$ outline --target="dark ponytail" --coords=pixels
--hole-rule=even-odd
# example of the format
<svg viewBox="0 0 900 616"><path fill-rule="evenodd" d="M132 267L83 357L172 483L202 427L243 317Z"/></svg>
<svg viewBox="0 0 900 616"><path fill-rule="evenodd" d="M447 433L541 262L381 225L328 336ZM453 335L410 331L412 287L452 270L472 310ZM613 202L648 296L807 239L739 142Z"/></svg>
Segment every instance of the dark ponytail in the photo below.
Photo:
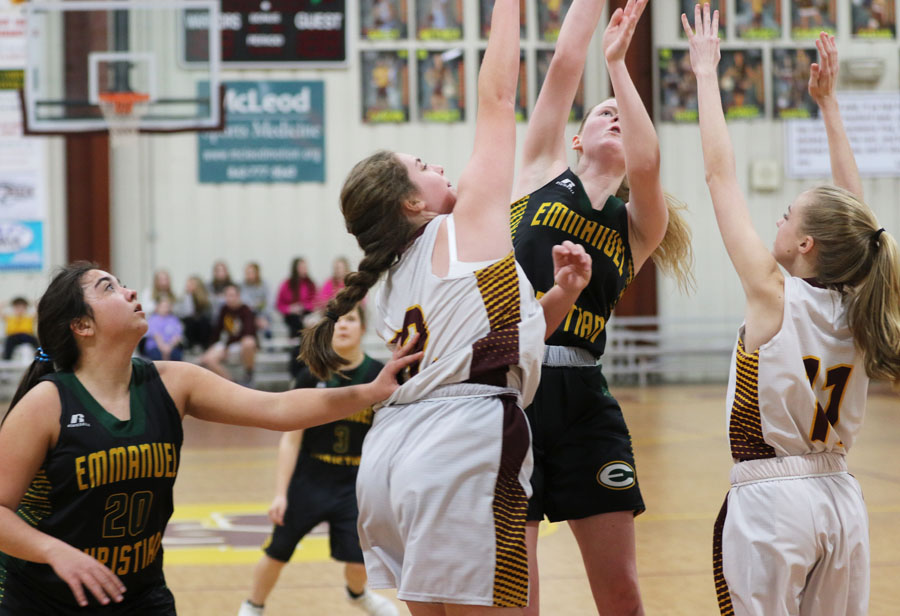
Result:
<svg viewBox="0 0 900 616"><path fill-rule="evenodd" d="M393 265L409 242L415 230L402 211L403 202L416 194L417 190L410 178L406 166L389 151L380 151L356 164L346 179L341 192L341 208L348 231L355 236L364 255L357 272L352 272L345 277L345 287L325 306L325 317L314 326L304 331L300 358L314 375L322 379L328 379L332 372L347 363L333 349L331 344L335 323L339 317L351 311L363 298L384 272Z"/></svg>
<svg viewBox="0 0 900 616"><path fill-rule="evenodd" d="M37 384L42 377L55 371L72 371L79 358L80 353L70 326L73 321L85 316L92 317L91 309L84 299L84 294L81 284L82 277L91 270L98 268L97 264L81 261L60 268L37 304L38 339L43 355L39 353L24 374L9 406L10 411L24 395Z"/></svg>

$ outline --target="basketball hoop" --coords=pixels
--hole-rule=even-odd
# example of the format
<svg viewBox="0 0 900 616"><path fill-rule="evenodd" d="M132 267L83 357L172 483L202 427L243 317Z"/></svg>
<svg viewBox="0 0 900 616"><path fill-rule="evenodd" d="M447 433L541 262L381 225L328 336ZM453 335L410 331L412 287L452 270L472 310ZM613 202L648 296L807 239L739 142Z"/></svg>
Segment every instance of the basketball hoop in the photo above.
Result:
<svg viewBox="0 0 900 616"><path fill-rule="evenodd" d="M150 94L135 92L98 92L99 105L106 121L112 144L114 147L135 141L138 133L141 119L147 109L150 98Z"/></svg>

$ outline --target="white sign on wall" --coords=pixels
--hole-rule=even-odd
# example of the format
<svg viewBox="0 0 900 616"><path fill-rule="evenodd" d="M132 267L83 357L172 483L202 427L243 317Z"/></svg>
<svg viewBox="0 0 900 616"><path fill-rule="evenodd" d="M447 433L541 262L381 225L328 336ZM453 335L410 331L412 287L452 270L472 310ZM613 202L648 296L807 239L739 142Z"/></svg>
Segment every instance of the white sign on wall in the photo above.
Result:
<svg viewBox="0 0 900 616"><path fill-rule="evenodd" d="M841 114L861 175L873 177L900 177L900 92L838 92ZM785 164L787 176L791 178L807 178L830 177L831 173L827 138L822 117L814 120L785 120Z"/></svg>
<svg viewBox="0 0 900 616"><path fill-rule="evenodd" d="M26 58L26 21L24 13L22 0L0 0L0 69L20 69L25 66Z"/></svg>

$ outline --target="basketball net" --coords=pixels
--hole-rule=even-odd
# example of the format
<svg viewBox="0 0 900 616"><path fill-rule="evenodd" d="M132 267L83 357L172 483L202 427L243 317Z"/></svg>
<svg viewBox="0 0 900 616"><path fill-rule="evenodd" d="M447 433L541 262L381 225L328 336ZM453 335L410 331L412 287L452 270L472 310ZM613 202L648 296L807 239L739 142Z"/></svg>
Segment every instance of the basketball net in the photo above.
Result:
<svg viewBox="0 0 900 616"><path fill-rule="evenodd" d="M137 141L141 118L146 113L149 101L149 94L133 92L102 92L98 94L100 107L107 124L111 145L116 148L125 145L134 145Z"/></svg>

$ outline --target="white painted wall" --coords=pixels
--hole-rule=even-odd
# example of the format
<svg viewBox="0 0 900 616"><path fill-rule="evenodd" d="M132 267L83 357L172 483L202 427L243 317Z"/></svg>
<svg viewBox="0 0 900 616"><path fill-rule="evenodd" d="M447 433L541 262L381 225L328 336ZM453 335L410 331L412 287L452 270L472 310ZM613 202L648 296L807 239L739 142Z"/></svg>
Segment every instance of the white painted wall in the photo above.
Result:
<svg viewBox="0 0 900 616"><path fill-rule="evenodd" d="M662 160L662 178L665 188L689 204L696 262L697 292L691 296L682 296L671 281L661 277L659 281L660 315L670 319L694 319L733 320L736 328L742 319L744 299L742 290L722 244L714 219L711 201L705 184L699 131L696 125L657 124ZM828 179L784 180L780 190L764 193L751 190L749 180L750 165L757 161L775 161L781 168L784 164L784 122L771 120L729 122L729 129L735 147L737 172L753 218L755 228L767 245L774 241L777 220L800 192ZM853 40L850 35L850 2L839 1L837 44L842 66L840 89L866 90L873 89L900 93L900 44L895 40L880 42ZM875 210L883 227L900 237L900 177L864 180L865 199ZM679 36L681 29L678 1L653 2L654 35L656 46L687 47L686 41ZM885 60L886 69L881 82L873 86L850 82L842 64L849 58L876 57ZM723 47L760 46L790 46L789 29L785 23L783 40L773 42L742 43L729 36ZM767 97L771 97L768 66L766 68ZM728 2L729 17L734 15L732 2Z"/></svg>

